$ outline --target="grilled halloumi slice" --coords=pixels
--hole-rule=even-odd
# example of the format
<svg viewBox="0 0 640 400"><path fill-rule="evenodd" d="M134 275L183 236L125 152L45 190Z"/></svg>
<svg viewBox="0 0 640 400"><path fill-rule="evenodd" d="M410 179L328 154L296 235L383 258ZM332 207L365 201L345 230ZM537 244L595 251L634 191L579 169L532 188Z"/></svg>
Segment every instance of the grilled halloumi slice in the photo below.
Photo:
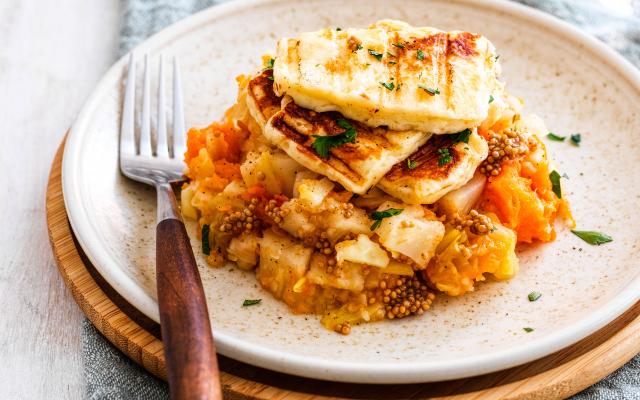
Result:
<svg viewBox="0 0 640 400"><path fill-rule="evenodd" d="M350 123L356 130L356 142L332 148L329 159L321 158L311 146L314 140L313 135L334 135L345 131L335 122L343 117L335 112L327 113L319 113L299 107L288 96L284 100L273 92L273 82L268 78L273 75L271 70L264 70L249 81L248 85L247 106L254 119L262 126L264 136L272 143L280 147L293 159L313 171L324 175L341 184L347 189L355 193L364 193L375 184L396 163L404 159L426 142L431 135L414 131L397 132L382 128L371 128L350 120Z"/></svg>
<svg viewBox="0 0 640 400"><path fill-rule="evenodd" d="M437 134L457 132L480 125L487 115L490 95L501 87L498 77L500 69L493 44L481 35L458 31L446 32L433 28L417 28L400 21L387 20L378 22L365 29L329 29L301 34L295 38L285 38L278 41L274 69L275 94L291 96L297 105L319 112L337 111L347 117L374 127L383 125L395 130L413 129Z"/></svg>
<svg viewBox="0 0 640 400"><path fill-rule="evenodd" d="M383 128L371 128L352 120L347 121L356 130L356 140L352 143L347 143L331 148L328 159L321 157L312 146L316 136L332 136L344 133L346 129L337 124L343 116L335 112L319 113L297 106L290 98L284 97L282 110L273 115L266 124L264 131L265 137L283 150L292 158L310 170L323 175L339 183L353 193L363 194L380 180L395 164L404 159L426 142L431 135L416 131L394 131Z"/></svg>
<svg viewBox="0 0 640 400"><path fill-rule="evenodd" d="M464 185L473 177L475 171L480 164L488 156L488 146L486 142L474 129L468 138L468 143L461 141L455 142L455 135L437 135L432 138L404 161L396 164L378 183L379 188L408 204L432 204L447 193Z"/></svg>

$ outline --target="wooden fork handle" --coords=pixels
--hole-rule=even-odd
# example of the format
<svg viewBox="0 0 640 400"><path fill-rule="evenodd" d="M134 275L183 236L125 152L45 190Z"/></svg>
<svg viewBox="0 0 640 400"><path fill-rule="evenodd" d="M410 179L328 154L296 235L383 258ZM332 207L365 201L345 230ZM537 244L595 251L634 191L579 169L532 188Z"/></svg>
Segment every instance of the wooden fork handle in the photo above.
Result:
<svg viewBox="0 0 640 400"><path fill-rule="evenodd" d="M164 219L157 226L156 262L157 274L157 289L161 323L161 330L171 395L171 399L222 399L217 361L209 317L203 288L189 239L183 221L176 219Z"/></svg>

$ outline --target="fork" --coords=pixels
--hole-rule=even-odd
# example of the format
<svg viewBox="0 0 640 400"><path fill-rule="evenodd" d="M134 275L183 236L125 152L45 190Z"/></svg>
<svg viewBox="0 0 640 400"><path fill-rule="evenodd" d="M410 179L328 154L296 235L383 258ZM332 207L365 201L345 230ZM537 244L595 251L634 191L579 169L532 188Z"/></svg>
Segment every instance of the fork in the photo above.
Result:
<svg viewBox="0 0 640 400"><path fill-rule="evenodd" d="M170 182L182 179L184 167L180 157L186 149L182 94L178 60L173 59L173 119L172 140L168 139L165 106L165 92L163 74L163 60L161 55L159 69L157 129L152 134L150 104L150 78L148 56L144 57L144 69L141 120L139 134L136 135L135 122L136 63L132 52L130 56L123 106L119 150L119 163L121 172L129 178L155 187L157 192L156 258L157 290L161 327L169 386L172 399L222 399L216 355L203 287L188 236Z"/></svg>

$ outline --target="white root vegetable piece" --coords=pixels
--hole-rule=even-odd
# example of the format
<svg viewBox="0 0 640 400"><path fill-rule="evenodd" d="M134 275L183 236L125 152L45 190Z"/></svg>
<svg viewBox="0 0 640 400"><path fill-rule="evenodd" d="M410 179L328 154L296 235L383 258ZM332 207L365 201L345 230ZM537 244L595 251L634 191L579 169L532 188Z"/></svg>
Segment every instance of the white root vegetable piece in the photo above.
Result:
<svg viewBox="0 0 640 400"><path fill-rule="evenodd" d="M469 212L478 201L484 189L486 182L486 178L484 174L477 172L469 182L460 188L448 193L438 201L437 205L449 218L453 218L457 214L463 216L469 213Z"/></svg>
<svg viewBox="0 0 640 400"><path fill-rule="evenodd" d="M311 221L309 213L300 206L299 199L293 199L284 203L281 207L284 215L280 228L281 228L291 235L298 238L304 238L314 233L317 228Z"/></svg>
<svg viewBox="0 0 640 400"><path fill-rule="evenodd" d="M281 298L286 289L305 275L308 269L311 256L313 249L305 247L300 243L287 236L270 229L263 232L263 236L260 242L260 261L256 272L256 276L260 283L277 298Z"/></svg>
<svg viewBox="0 0 640 400"><path fill-rule="evenodd" d="M293 188L293 197L300 197L298 188L301 183L305 180L310 179L316 179L320 176L318 174L309 170L303 169L305 170L300 171L296 173Z"/></svg>
<svg viewBox="0 0 640 400"><path fill-rule="evenodd" d="M314 253L311 258L310 267L309 271L306 276L307 280L312 283L322 286L350 290L356 292L363 291L365 279L362 268L362 265L346 262L341 267L335 267L332 273L327 272L327 264L329 257L318 253Z"/></svg>
<svg viewBox="0 0 640 400"><path fill-rule="evenodd" d="M228 260L236 262L239 268L247 270L251 269L257 265L260 239L255 233L243 233L242 235L232 238L227 249Z"/></svg>
<svg viewBox="0 0 640 400"><path fill-rule="evenodd" d="M294 186L298 173L302 171L308 171L304 167L290 157L285 153L281 151L271 152L270 159L275 176L280 182L282 193L283 194L290 198L293 196Z"/></svg>
<svg viewBox="0 0 640 400"><path fill-rule="evenodd" d="M436 247L443 237L445 232L444 225L439 221L426 218L422 206L411 206L388 202L378 208L378 211L384 211L390 208L404 209L400 214L383 219L374 233L378 234L380 243L395 256L400 254L412 259L420 268L426 268L429 261L434 255Z"/></svg>
<svg viewBox="0 0 640 400"><path fill-rule="evenodd" d="M298 185L297 189L299 193L299 198L302 205L312 210L319 210L322 206L324 200L334 187L333 182L326 178L324 178L319 180L305 179Z"/></svg>
<svg viewBox="0 0 640 400"><path fill-rule="evenodd" d="M340 242L335 245L336 254L336 258L338 266L342 266L345 262L345 261L374 266L380 268L385 268L389 263L389 258L386 251L378 244L374 242L365 235L363 234L359 234L356 240L348 240Z"/></svg>
<svg viewBox="0 0 640 400"><path fill-rule="evenodd" d="M196 208L191 203L196 189L194 181L182 188L180 195L181 210L184 217L195 220L197 220L198 216L198 212Z"/></svg>
<svg viewBox="0 0 640 400"><path fill-rule="evenodd" d="M262 153L256 153L254 152L248 153L245 161L240 167L242 177L247 187L259 184L263 185L268 192L272 194L281 194L283 191L283 186L274 169L271 153L267 151Z"/></svg>
<svg viewBox="0 0 640 400"><path fill-rule="evenodd" d="M370 228L372 221L367 215L364 210L357 208L353 208L353 214L347 218L340 209L337 200L329 199L328 204L329 206L336 205L335 209L326 213L325 217L321 221L326 230L327 236L330 242L334 244L343 237L348 234L358 235L359 234L364 234L368 236L372 235ZM331 203L335 201L335 205Z"/></svg>

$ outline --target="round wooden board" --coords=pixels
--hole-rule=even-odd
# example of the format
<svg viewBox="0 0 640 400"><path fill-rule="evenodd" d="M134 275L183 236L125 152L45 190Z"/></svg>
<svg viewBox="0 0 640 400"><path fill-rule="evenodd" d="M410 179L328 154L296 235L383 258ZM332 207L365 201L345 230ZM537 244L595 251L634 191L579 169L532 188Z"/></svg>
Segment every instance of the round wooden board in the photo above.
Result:
<svg viewBox="0 0 640 400"><path fill-rule="evenodd" d="M601 330L570 347L529 364L482 376L445 382L405 385L364 385L328 382L291 376L251 366L219 355L221 375L225 399L277 399L310 400L335 398L368 399L416 399L429 398L452 399L544 399L565 398L593 384L620 367L640 351L640 301L624 314ZM49 178L46 199L46 211L48 230L53 251L60 273L82 311L105 337L126 355L155 375L166 380L165 362L162 343L159 337L159 326L127 303L99 275L83 253L72 232L66 214L61 185L61 167L64 141L55 156Z"/></svg>

